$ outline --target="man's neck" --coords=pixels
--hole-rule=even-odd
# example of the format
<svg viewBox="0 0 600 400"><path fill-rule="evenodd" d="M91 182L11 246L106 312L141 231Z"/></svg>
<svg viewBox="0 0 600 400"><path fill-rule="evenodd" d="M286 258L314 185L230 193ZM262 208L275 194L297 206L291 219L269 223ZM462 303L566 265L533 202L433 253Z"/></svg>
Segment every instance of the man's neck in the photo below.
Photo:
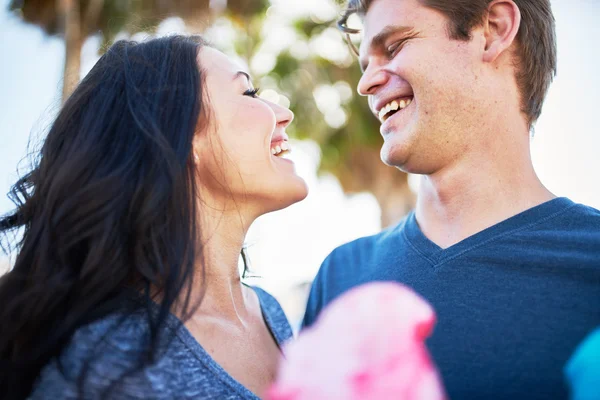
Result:
<svg viewBox="0 0 600 400"><path fill-rule="evenodd" d="M442 248L447 248L481 231L533 207L553 199L555 196L545 188L535 173L527 148L527 154L495 154L492 158L467 161L450 167L435 174L422 177L416 207L416 218L421 230L425 236Z"/></svg>

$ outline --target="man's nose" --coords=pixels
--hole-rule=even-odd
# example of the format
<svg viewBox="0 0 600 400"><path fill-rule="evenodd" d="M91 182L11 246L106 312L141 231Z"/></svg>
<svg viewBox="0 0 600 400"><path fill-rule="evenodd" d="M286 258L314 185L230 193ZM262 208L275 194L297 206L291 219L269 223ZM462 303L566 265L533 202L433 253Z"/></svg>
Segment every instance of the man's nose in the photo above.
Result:
<svg viewBox="0 0 600 400"><path fill-rule="evenodd" d="M388 79L388 75L383 69L378 67L374 65L369 65L363 74L358 84L357 89L358 93L362 96L366 96L375 94L378 89L386 83Z"/></svg>

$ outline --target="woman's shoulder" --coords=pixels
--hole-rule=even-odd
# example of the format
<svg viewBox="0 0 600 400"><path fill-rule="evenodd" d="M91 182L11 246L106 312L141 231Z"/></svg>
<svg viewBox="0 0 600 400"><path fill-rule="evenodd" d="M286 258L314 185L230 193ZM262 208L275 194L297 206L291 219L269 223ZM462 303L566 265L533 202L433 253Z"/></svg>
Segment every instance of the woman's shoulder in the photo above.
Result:
<svg viewBox="0 0 600 400"><path fill-rule="evenodd" d="M77 330L58 358L50 362L42 371L29 399L47 399L53 397L63 399L174 399L242 399L242 395L223 380L206 358L195 349L183 324L172 314L167 317L166 326L161 332L155 357L149 362L147 350L151 345L151 334L147 315L143 313L111 315Z"/></svg>
<svg viewBox="0 0 600 400"><path fill-rule="evenodd" d="M95 395L112 386L111 382L117 381L129 371L134 370L143 352L144 344L149 336L142 318L135 314L128 316L124 316L120 314L112 314L77 329L58 357L51 360L42 370L30 398L50 398L55 394L60 398L96 397ZM84 394L80 397L79 385L91 396Z"/></svg>
<svg viewBox="0 0 600 400"><path fill-rule="evenodd" d="M277 341L280 345L289 340L294 336L289 322L279 302L270 294L266 291L253 285L252 288L256 293L258 297L264 317Z"/></svg>
<svg viewBox="0 0 600 400"><path fill-rule="evenodd" d="M78 329L60 355L44 367L34 387L30 399L45 399L54 397L63 399L88 398L111 398L120 399L151 398L155 399L178 398L233 399L241 398L237 391L228 386L197 352L191 350L184 326L174 316L169 315L165 329L162 333L154 362L140 366L140 361L144 361L151 343L151 333L147 314L137 312L126 314L113 314ZM252 288L257 295L264 318L278 343L282 343L292 338L292 331L283 310L275 298L260 288ZM81 386L83 394L78 393Z"/></svg>
<svg viewBox="0 0 600 400"><path fill-rule="evenodd" d="M140 311L126 314L115 313L79 328L59 356L47 364L42 370L31 395L32 399L50 398L55 394L57 398L117 398L121 399L138 398L169 398L168 390L173 386L165 384L171 380L174 369L166 364L173 364L175 359L182 362L178 369L179 373L186 363L181 360L183 352L179 350L180 345L172 328L173 324L168 324L159 337L160 343L154 355L157 362L148 364L148 349L151 343L151 331L147 317ZM84 393L79 393L81 387Z"/></svg>

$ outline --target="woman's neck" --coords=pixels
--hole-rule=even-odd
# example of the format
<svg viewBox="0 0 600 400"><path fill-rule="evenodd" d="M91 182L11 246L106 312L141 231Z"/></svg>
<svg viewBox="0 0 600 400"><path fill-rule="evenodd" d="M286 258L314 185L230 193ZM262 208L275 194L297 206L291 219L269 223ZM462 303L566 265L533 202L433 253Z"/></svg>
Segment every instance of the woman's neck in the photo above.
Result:
<svg viewBox="0 0 600 400"><path fill-rule="evenodd" d="M199 219L199 235L201 239L198 247L194 270L195 274L190 299L192 304L200 304L196 312L209 316L238 321L243 324L247 318L253 305L251 294L243 285L240 278L239 261L246 235L250 225L239 211L219 211L213 208L205 207L203 212Z"/></svg>

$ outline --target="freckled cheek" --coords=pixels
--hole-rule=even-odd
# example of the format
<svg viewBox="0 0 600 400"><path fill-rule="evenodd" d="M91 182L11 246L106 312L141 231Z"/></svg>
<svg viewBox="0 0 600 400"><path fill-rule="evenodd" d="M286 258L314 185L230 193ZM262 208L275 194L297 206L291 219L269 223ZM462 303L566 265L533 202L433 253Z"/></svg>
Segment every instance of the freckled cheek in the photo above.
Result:
<svg viewBox="0 0 600 400"><path fill-rule="evenodd" d="M390 65L394 72L411 86L417 96L419 91L427 88L422 85L433 77L430 75L435 71L433 70L435 59L431 55L427 48L420 49L410 48L396 57L392 61Z"/></svg>
<svg viewBox="0 0 600 400"><path fill-rule="evenodd" d="M413 74L418 63L416 58L408 52L407 53L403 53L395 57L390 63L390 69L400 76L406 80L410 79L407 77Z"/></svg>
<svg viewBox="0 0 600 400"><path fill-rule="evenodd" d="M465 90L468 89L468 79L464 78L469 75L469 67L462 61L457 58L455 54L450 53L446 54L441 52L431 56L424 57L422 65L418 68L420 77L422 78L423 88L429 95L437 97L443 101L452 101L452 99L458 99Z"/></svg>

